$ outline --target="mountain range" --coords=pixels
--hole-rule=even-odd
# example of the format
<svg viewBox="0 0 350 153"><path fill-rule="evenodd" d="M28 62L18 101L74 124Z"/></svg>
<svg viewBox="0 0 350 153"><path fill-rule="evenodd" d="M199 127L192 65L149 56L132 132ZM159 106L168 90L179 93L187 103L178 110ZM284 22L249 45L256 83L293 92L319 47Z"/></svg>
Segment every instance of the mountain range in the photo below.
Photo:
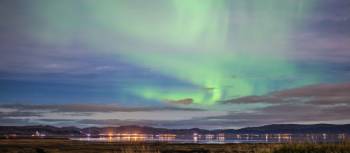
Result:
<svg viewBox="0 0 350 153"><path fill-rule="evenodd" d="M44 125L32 126L0 126L0 135L16 134L17 135L31 135L37 132L37 131L44 134L54 136L80 136L88 134L93 135L113 133L133 133L156 134L167 134L188 135L192 135L193 133L204 134L217 134L221 133L226 134L274 134L283 133L298 134L321 133L328 133L333 134L346 133L350 133L350 124L339 125L329 124L314 124L310 125L294 124L271 124L273 125L268 125L256 127L249 127L238 129L223 129L209 130L196 128L188 129L173 129L159 128L143 126L137 126L133 125L129 126L109 127L90 127L86 128L68 127L57 127Z"/></svg>

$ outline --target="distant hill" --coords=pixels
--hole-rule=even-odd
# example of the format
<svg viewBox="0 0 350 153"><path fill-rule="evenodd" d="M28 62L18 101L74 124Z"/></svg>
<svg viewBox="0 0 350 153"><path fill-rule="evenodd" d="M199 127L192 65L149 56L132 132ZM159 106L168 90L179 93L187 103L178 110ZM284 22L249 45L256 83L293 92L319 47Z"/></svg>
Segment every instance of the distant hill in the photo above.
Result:
<svg viewBox="0 0 350 153"><path fill-rule="evenodd" d="M267 133L271 134L278 133L291 133L295 134L312 133L350 133L350 124L341 125L325 124L302 125L300 125L302 124L275 124L271 125L267 125L258 127L249 127L236 130L223 130L225 134L226 133L239 133L237 134L248 133L260 134Z"/></svg>
<svg viewBox="0 0 350 153"><path fill-rule="evenodd" d="M57 135L66 135L64 136L73 135L80 135L81 133L79 128L73 127L60 127L62 128L51 126L44 126L41 125L37 126L0 126L0 133L1 135L8 134L27 135L31 135L35 133L37 131L44 134Z"/></svg>
<svg viewBox="0 0 350 153"><path fill-rule="evenodd" d="M41 126L43 125L35 126L0 126L0 135L12 134L23 135L32 135L37 131L44 134L54 136L77 136L84 135L88 133L92 135L104 134L111 133L134 133L157 134L166 134L188 135L192 135L193 133L204 134L212 133L213 134L223 133L228 134L265 134L288 133L296 134L317 133L350 133L350 124L341 125L325 124L302 125L300 124L275 124L271 125L267 125L258 127L250 127L238 129L232 129L210 130L200 129L196 128L190 129L174 129L158 128L142 126L131 126L109 127L91 127L87 128L67 127Z"/></svg>

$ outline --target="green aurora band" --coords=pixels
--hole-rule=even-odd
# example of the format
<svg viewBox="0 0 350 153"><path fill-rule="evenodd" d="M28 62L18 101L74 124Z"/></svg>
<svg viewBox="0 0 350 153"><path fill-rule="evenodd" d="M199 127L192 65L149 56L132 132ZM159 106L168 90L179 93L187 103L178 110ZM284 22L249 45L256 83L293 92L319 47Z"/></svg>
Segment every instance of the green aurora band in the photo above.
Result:
<svg viewBox="0 0 350 153"><path fill-rule="evenodd" d="M110 51L122 57L128 62L178 80L191 85L191 87L177 86L170 86L164 87L145 82L131 82L125 92L150 100L163 101L176 101L191 98L195 104L211 105L227 99L245 96L265 94L276 90L301 86L318 82L319 78L315 75L304 75L303 79L294 80L291 84L288 80L303 73L289 60L287 53L294 50L291 37L298 27L302 26L305 15L310 12L314 4L313 0L168 0L164 1L160 0L145 1L139 0L106 0L102 2L91 0L85 1L54 1L44 2L37 8L39 16L49 25L37 29L38 33L38 39L47 43L71 43L78 31L84 36L84 42L92 47L102 51ZM84 29L85 24L94 27L99 27L98 30ZM71 3L79 3L80 8L73 7ZM121 40L129 40L122 43L116 43ZM79 13L86 15L80 17Z"/></svg>

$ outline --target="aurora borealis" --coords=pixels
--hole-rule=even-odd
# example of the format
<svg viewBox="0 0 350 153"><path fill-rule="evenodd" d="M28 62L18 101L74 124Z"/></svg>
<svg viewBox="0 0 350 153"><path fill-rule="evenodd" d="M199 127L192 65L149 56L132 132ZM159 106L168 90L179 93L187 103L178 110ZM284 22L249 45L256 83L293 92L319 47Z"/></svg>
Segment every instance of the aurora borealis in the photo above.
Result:
<svg viewBox="0 0 350 153"><path fill-rule="evenodd" d="M48 41L69 43L73 40L60 40L54 31L72 32L79 31L83 23L77 21L84 19L100 25L110 39L101 41L89 38L96 38L103 36L86 30L81 31L88 38L82 38L82 42L102 52L105 51L112 52L123 57L126 61L141 67L149 68L160 74L174 78L184 82L188 86L172 86L162 87L144 82L131 83L131 87L125 91L147 99L161 101L175 101L190 98L194 103L203 104L213 104L226 99L243 96L267 93L276 89L270 87L273 81L277 78L297 75L301 73L288 59L284 53L294 49L288 44L289 34L302 24L303 16L311 7L312 2L306 1L294 2L290 1L280 2L273 0L262 2L257 1L248 2L244 0L232 2L224 0L194 0L190 1L182 0L162 2L157 5L144 6L149 2L135 1L110 1L106 3L98 4L89 1L81 4L91 9L87 11L83 9L79 11L90 15L80 15L75 8L68 8L73 11L69 14L62 14L58 8L70 6L70 2L57 2L38 7L37 12L45 12L43 17L38 19L47 22L50 26L36 27L40 29L47 29L43 35L39 34L38 37ZM116 46L111 44L113 37L119 37L127 38L137 45ZM291 85L280 85L279 89L288 88L313 82L315 78L306 78ZM258 76L263 79L258 80L248 75Z"/></svg>
<svg viewBox="0 0 350 153"><path fill-rule="evenodd" d="M190 109L206 111L213 116L223 116L218 120L226 120L228 116L247 125L261 124L258 119L250 122L239 117L242 113L255 112L273 107L294 104L298 106L317 96L297 97L283 96L276 98L274 93L293 91L299 89L326 84L340 84L348 82L349 71L348 67L350 31L346 27L349 23L349 12L350 4L344 0L333 2L325 0L165 0L139 0L80 0L74 1L66 0L56 1L52 0L10 1L0 2L0 39L2 56L0 64L1 84L0 104L67 105L74 104L113 105L125 107L144 107L148 108L167 107L178 109ZM198 119L205 128L208 124L204 119ZM273 98L280 99L280 104L270 102ZM251 97L266 97L270 98L256 98L262 101L251 100ZM296 99L296 102L290 102L282 98ZM285 122L299 122L299 120L291 120ZM3 106L4 110L13 109ZM47 119L56 119L50 115ZM326 121L338 121L334 118ZM156 120L149 123L158 124ZM147 123L141 118L142 122L135 123ZM109 116L109 121L114 118ZM169 114L169 120L173 119ZM87 118L93 120L93 116Z"/></svg>

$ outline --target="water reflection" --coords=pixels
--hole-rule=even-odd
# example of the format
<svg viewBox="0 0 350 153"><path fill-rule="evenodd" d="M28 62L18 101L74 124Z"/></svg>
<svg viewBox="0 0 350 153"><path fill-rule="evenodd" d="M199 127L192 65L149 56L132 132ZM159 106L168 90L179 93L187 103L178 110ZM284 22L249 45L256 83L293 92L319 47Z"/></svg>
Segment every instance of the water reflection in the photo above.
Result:
<svg viewBox="0 0 350 153"><path fill-rule="evenodd" d="M115 142L123 142L146 141L166 142L183 143L275 143L298 142L313 142L311 143L320 142L338 142L345 141L349 139L349 135L344 133L336 134L328 134L324 133L318 134L289 134L285 133L275 134L225 134L221 133L217 134L202 134L194 133L191 135L159 134L155 135L151 134L139 134L135 133L131 134L114 134L111 133L107 134L102 134L95 136L90 136L82 138L71 138L75 140L86 141L92 141Z"/></svg>

